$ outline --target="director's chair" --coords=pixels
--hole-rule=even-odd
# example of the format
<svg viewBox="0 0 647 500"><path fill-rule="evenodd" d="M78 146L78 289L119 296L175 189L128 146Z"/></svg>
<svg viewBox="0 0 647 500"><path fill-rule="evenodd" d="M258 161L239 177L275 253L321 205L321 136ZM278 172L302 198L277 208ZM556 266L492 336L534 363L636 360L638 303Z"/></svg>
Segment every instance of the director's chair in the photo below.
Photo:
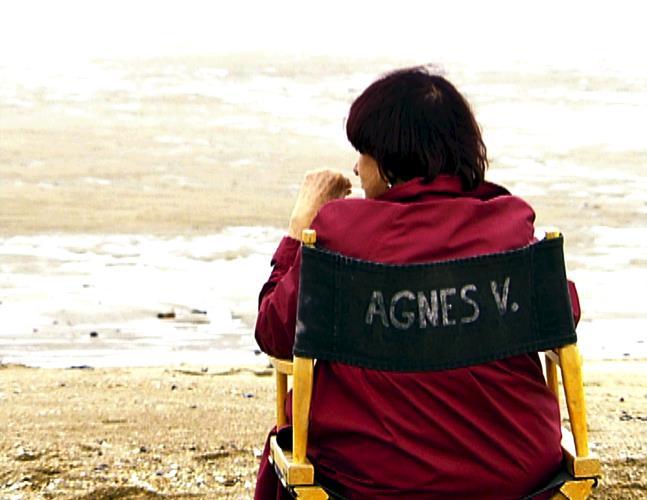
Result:
<svg viewBox="0 0 647 500"><path fill-rule="evenodd" d="M601 475L599 460L589 454L585 405L581 368L581 359L577 346L563 258L563 239L559 232L547 233L546 238L519 250L427 264L389 265L362 261L316 248L316 232L304 229L294 356L292 360L270 358L275 370L277 393L276 408L278 428L287 423L285 408L289 375L293 376L292 425L292 446L281 446L275 435L270 439L270 459L282 483L296 499L329 499L329 491L315 482L315 469L306 456L314 360L337 361L367 368L392 371L441 370L469 366L529 352L545 351L546 381L559 401L558 366L562 379L571 431L562 428L563 468L546 486L525 498L549 491L554 491L552 498L580 499L588 497ZM402 336L402 330L389 331L389 327L378 319L367 326L367 290L379 290L383 299L402 293L402 284L412 290L436 289L439 283L469 283L476 288L494 287L492 279L495 275L502 281L508 279L524 285L515 287L514 303L504 304L502 299L479 305L479 320L461 324L453 342L435 342L433 333L426 335Z"/></svg>

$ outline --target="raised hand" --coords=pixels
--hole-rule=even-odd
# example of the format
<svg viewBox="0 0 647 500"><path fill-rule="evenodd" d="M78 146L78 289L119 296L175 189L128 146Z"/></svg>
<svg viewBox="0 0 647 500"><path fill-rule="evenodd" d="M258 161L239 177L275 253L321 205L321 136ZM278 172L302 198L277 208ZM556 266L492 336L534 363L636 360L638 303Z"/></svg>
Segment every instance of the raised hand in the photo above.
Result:
<svg viewBox="0 0 647 500"><path fill-rule="evenodd" d="M296 239L300 239L302 230L308 228L322 205L336 198L343 198L350 194L351 186L351 182L347 177L340 173L329 170L314 170L306 173L305 177L300 189L290 218L288 235Z"/></svg>

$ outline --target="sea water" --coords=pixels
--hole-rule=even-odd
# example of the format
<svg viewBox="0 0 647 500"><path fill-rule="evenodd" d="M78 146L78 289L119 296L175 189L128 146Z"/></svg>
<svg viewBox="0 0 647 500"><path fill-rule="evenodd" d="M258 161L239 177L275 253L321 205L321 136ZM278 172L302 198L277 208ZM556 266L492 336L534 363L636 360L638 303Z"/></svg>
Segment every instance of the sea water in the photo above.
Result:
<svg viewBox="0 0 647 500"><path fill-rule="evenodd" d="M271 256L282 234L280 229L256 227L228 228L220 234L191 237L160 237L140 235L94 235L20 236L0 239L0 316L3 326L0 332L0 360L4 363L18 363L45 367L90 366L139 366L187 363L195 365L264 363L266 359L259 354L252 335L260 285L269 276ZM647 238L645 231L626 231L595 227L597 256L585 267L569 275L578 283L584 314L578 330L580 348L586 358L647 358L645 339L647 319L640 287L647 281L647 268L633 268L630 264L635 255L645 254Z"/></svg>
<svg viewBox="0 0 647 500"><path fill-rule="evenodd" d="M3 327L0 331L0 362L51 367L82 366L138 366L186 363L197 364L261 364L252 334L259 289L270 270L269 260L282 233L276 229L257 227L228 228L219 234L193 237L158 237L142 235L53 235L19 236L0 239L0 319Z"/></svg>

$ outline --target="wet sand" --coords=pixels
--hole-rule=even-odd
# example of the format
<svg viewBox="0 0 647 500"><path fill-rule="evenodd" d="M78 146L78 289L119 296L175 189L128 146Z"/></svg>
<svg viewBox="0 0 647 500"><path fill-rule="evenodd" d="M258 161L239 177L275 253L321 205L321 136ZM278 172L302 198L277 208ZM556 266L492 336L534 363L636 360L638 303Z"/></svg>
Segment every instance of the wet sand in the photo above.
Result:
<svg viewBox="0 0 647 500"><path fill-rule="evenodd" d="M133 234L208 234L228 226L251 225L285 227L302 173L313 168L329 167L345 171L357 186L351 169L357 157L345 137L344 118L354 97L378 74L415 61L284 57L250 54L233 56L193 57L122 61L97 61L87 67L63 68L48 81L28 81L7 71L3 98L0 92L0 235L56 233ZM646 181L643 174L647 153L639 130L646 104L643 77L628 78L559 71L534 74L479 72L459 64L448 68L448 75L467 96L483 129L491 164L489 176L527 199L537 210L539 224L559 225L569 235L570 249L588 248L592 240L587 234L592 222L600 226L647 227Z"/></svg>
<svg viewBox="0 0 647 500"><path fill-rule="evenodd" d="M273 420L274 380L269 370L208 367L102 369L86 370L36 369L5 365L0 370L0 419L4 428L0 436L0 497L7 498L251 498L259 456L267 431ZM604 477L594 498L638 499L647 496L647 464L645 437L647 433L647 370L643 364L629 361L611 362L598 361L585 365L591 446L602 460Z"/></svg>

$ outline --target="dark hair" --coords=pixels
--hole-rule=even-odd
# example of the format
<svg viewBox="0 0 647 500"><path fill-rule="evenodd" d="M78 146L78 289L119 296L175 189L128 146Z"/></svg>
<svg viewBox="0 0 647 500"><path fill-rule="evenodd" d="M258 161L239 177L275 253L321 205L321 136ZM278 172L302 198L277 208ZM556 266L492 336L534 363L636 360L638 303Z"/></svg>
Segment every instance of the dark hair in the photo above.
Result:
<svg viewBox="0 0 647 500"><path fill-rule="evenodd" d="M370 85L352 104L346 126L347 136L353 147L363 154L368 154L376 160L383 178L391 183L422 177L428 183L442 173L460 176L465 189L473 189L483 181L487 165L486 148L481 136L481 132L468 103L453 85L440 75L430 73L426 67L411 67L388 73Z"/></svg>

